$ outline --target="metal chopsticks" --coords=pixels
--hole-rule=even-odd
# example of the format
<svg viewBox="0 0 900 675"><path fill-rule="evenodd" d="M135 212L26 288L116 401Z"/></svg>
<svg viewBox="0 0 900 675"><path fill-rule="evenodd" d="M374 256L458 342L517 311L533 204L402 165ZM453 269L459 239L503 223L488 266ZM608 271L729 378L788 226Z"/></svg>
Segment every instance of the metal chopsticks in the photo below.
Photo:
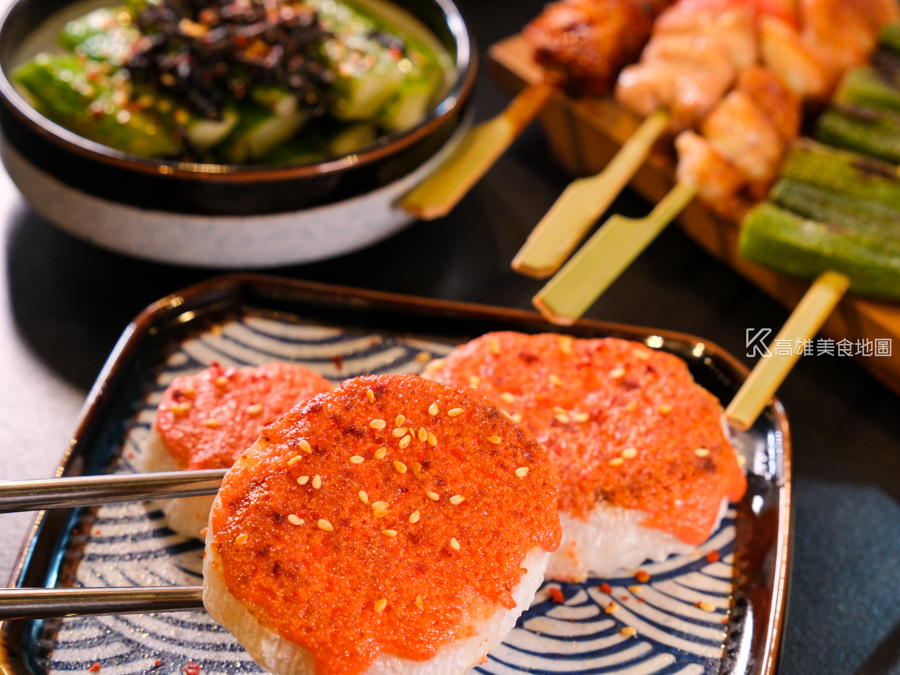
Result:
<svg viewBox="0 0 900 675"><path fill-rule="evenodd" d="M216 494L225 475L226 469L183 471L143 474L121 474L7 482L0 482L0 513L93 505L120 502L206 495Z"/></svg>
<svg viewBox="0 0 900 675"><path fill-rule="evenodd" d="M143 474L125 474L0 482L0 513L84 506L129 501L210 495L217 492L226 473L224 469ZM0 589L0 620L29 619L116 614L180 611L202 608L202 586L184 587L109 588L28 588Z"/></svg>
<svg viewBox="0 0 900 675"><path fill-rule="evenodd" d="M36 619L113 614L183 611L203 608L201 586L179 587L167 587L125 588L52 588L0 589L0 620L21 619Z"/></svg>

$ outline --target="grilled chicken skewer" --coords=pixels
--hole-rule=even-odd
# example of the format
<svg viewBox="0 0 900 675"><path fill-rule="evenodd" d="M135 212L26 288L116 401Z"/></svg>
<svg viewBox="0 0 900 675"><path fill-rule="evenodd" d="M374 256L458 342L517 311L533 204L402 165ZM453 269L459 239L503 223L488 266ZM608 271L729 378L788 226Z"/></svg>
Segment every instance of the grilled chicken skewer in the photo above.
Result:
<svg viewBox="0 0 900 675"><path fill-rule="evenodd" d="M487 171L537 115L560 87L579 93L601 95L609 93L621 68L637 59L650 36L654 19L672 0L562 0L548 6L523 32L535 48L535 59L547 69L548 76L544 82L530 86L520 93L503 113L472 128L448 160L400 201L400 207L422 219L433 219L446 215Z"/></svg>
<svg viewBox="0 0 900 675"><path fill-rule="evenodd" d="M770 160L783 154L783 139L791 138L799 121L799 106L792 98L797 97L812 108L826 100L844 69L864 61L875 45L880 27L900 19L900 13L890 0L867 0L865 8L846 0L803 0L804 29L790 7L773 0L682 0L658 17L653 35L638 64L626 67L619 77L615 95L621 104L647 118L634 138L627 143L605 171L595 177L573 182L542 220L513 261L513 269L541 279L555 272L640 166L656 140L666 132L700 127L722 157L737 164L720 174L696 135L681 136L679 179L689 174L698 184L700 195L719 214L734 218L767 191L778 165ZM726 140L730 130L714 128L738 112L751 123L750 132L756 134L752 155L732 154L731 149L748 150L742 139ZM758 77L748 107L743 96L724 96L737 81L737 90L748 88L740 82L749 67L758 62L766 67L767 77ZM787 87L788 94L769 84L773 75ZM848 37L839 29L842 19L850 28ZM762 109L768 120L753 112L753 105ZM745 178L733 169L746 169ZM826 47L831 41L837 45L832 51ZM662 115L670 125L660 124Z"/></svg>

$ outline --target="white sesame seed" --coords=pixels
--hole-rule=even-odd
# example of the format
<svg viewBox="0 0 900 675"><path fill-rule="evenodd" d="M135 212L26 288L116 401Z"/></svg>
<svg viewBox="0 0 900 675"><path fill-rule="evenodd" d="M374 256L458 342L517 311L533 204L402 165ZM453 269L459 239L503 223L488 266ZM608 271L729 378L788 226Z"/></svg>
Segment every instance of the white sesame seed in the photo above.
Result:
<svg viewBox="0 0 900 675"><path fill-rule="evenodd" d="M407 428L403 427L398 427L400 428L396 428L392 431L392 435L397 438L399 438L407 434Z"/></svg>
<svg viewBox="0 0 900 675"><path fill-rule="evenodd" d="M610 376L614 379L619 379L625 376L625 370L621 368L617 368L610 372Z"/></svg>
<svg viewBox="0 0 900 675"><path fill-rule="evenodd" d="M461 408L454 408L450 410L447 412L448 416L453 417L457 416L463 413L465 411Z"/></svg>
<svg viewBox="0 0 900 675"><path fill-rule="evenodd" d="M419 521L420 517L420 512L417 510L410 515L409 519L408 519L410 523L416 523Z"/></svg>
<svg viewBox="0 0 900 675"><path fill-rule="evenodd" d="M491 338L489 341L489 348L491 353L495 355L500 354L500 346L499 341L495 338Z"/></svg>
<svg viewBox="0 0 900 675"><path fill-rule="evenodd" d="M247 413L252 416L256 416L261 414L263 408L261 404L257 403L252 405L247 408Z"/></svg>
<svg viewBox="0 0 900 675"><path fill-rule="evenodd" d="M589 413L584 412L574 413L573 416L574 420L579 423L583 423L589 421L590 417Z"/></svg>
<svg viewBox="0 0 900 675"><path fill-rule="evenodd" d="M302 460L302 456L301 455L297 455L293 457L287 462L288 466L292 466Z"/></svg>
<svg viewBox="0 0 900 675"><path fill-rule="evenodd" d="M376 518L381 518L387 515L388 515L388 509L378 509L373 512L373 516Z"/></svg>
<svg viewBox="0 0 900 675"><path fill-rule="evenodd" d="M500 396L501 400L506 403L514 403L516 399L514 395L508 392L503 392Z"/></svg>
<svg viewBox="0 0 900 675"><path fill-rule="evenodd" d="M481 381L480 377L474 375L469 377L469 383L471 387L477 388L479 385Z"/></svg>
<svg viewBox="0 0 900 675"><path fill-rule="evenodd" d="M568 411L564 408L560 406L554 406L553 409L554 413L559 414L566 414Z"/></svg>
<svg viewBox="0 0 900 675"><path fill-rule="evenodd" d="M636 636L638 632L636 628L631 626L626 626L621 628L619 632L625 637L632 637Z"/></svg>
<svg viewBox="0 0 900 675"><path fill-rule="evenodd" d="M395 422L395 426L400 427L405 422L406 418L404 415L401 414L396 417Z"/></svg>
<svg viewBox="0 0 900 675"><path fill-rule="evenodd" d="M244 533L242 533L236 537L235 542L238 545L244 545L247 543L248 539L248 534Z"/></svg>
<svg viewBox="0 0 900 675"><path fill-rule="evenodd" d="M407 466L403 463L399 461L395 461L394 460L393 465L395 469L398 473L406 473L407 469Z"/></svg>
<svg viewBox="0 0 900 675"><path fill-rule="evenodd" d="M308 454L312 454L312 448L309 442L305 439L301 439L298 444L301 450Z"/></svg>
<svg viewBox="0 0 900 675"><path fill-rule="evenodd" d="M385 509L389 507L389 503L382 501L377 501L372 504L372 509L375 510Z"/></svg>
<svg viewBox="0 0 900 675"><path fill-rule="evenodd" d="M615 612L618 607L615 602L610 602L605 608L605 613L610 614L614 612Z"/></svg>
<svg viewBox="0 0 900 675"><path fill-rule="evenodd" d="M381 531L381 534L385 536L393 538L397 536L397 530L386 529Z"/></svg>
<svg viewBox="0 0 900 675"><path fill-rule="evenodd" d="M609 460L608 464L611 466L621 466L624 462L624 461L621 457L617 457L610 460Z"/></svg>
<svg viewBox="0 0 900 675"><path fill-rule="evenodd" d="M433 447L437 445L437 438L433 433L429 432L428 431L427 437L428 443Z"/></svg>
<svg viewBox="0 0 900 675"><path fill-rule="evenodd" d="M422 595L418 595L415 602L417 607L420 609L424 609L424 603Z"/></svg>
<svg viewBox="0 0 900 675"><path fill-rule="evenodd" d="M315 475L312 480L312 488L319 490L322 484L322 480L319 475Z"/></svg>
<svg viewBox="0 0 900 675"><path fill-rule="evenodd" d="M573 339L569 337L565 336L559 336L558 339L558 345L560 350L567 354L571 354L572 350Z"/></svg>
<svg viewBox="0 0 900 675"><path fill-rule="evenodd" d="M363 504L368 504L369 500L367 493L364 491L358 491L358 496L360 500Z"/></svg>
<svg viewBox="0 0 900 675"><path fill-rule="evenodd" d="M375 399L375 394L370 388L366 393L367 398L370 403L374 403Z"/></svg>
<svg viewBox="0 0 900 675"><path fill-rule="evenodd" d="M463 496L459 495L453 495L449 500L451 504L456 505L457 505L461 503L466 500Z"/></svg>
<svg viewBox="0 0 900 675"><path fill-rule="evenodd" d="M439 499L439 495L435 492L434 492L428 491L430 492L426 492L426 496L431 500L434 501L438 501Z"/></svg>
<svg viewBox="0 0 900 675"><path fill-rule="evenodd" d="M350 457L350 462L354 464L358 464L362 463L365 459L361 456L355 455Z"/></svg>
<svg viewBox="0 0 900 675"><path fill-rule="evenodd" d="M498 436L490 436L486 439L492 444L500 444L502 439Z"/></svg>
<svg viewBox="0 0 900 675"><path fill-rule="evenodd" d="M570 420L569 415L562 413L557 413L555 416L556 421L562 424L569 424Z"/></svg>
<svg viewBox="0 0 900 675"><path fill-rule="evenodd" d="M310 478L309 476L302 476L297 479L298 484L302 486L303 485L307 484Z"/></svg>
<svg viewBox="0 0 900 675"><path fill-rule="evenodd" d="M216 378L214 382L216 385L221 387L227 385L229 379L223 376L219 376L221 377Z"/></svg>
<svg viewBox="0 0 900 675"><path fill-rule="evenodd" d="M386 426L386 422L382 419L377 418L372 420L369 424L370 428L377 430L381 430Z"/></svg>
<svg viewBox="0 0 900 675"><path fill-rule="evenodd" d="M377 613L381 613L386 607L387 603L386 599L382 598L375 602L374 607L374 611Z"/></svg>
<svg viewBox="0 0 900 675"><path fill-rule="evenodd" d="M215 429L219 427L220 425L218 421L213 418L208 420L204 421L204 426Z"/></svg>
<svg viewBox="0 0 900 675"><path fill-rule="evenodd" d="M375 459L380 459L384 457L386 453L386 448L382 447L381 446L374 454Z"/></svg>
<svg viewBox="0 0 900 675"><path fill-rule="evenodd" d="M710 453L709 449L703 448L699 448L694 451L696 456L700 457L704 457L708 456Z"/></svg>
<svg viewBox="0 0 900 675"><path fill-rule="evenodd" d="M706 602L699 602L696 606L700 609L707 612L715 612L716 608L712 603Z"/></svg>
<svg viewBox="0 0 900 675"><path fill-rule="evenodd" d="M664 415L665 415L669 414L672 410L672 406L667 404L666 404L659 406L659 412Z"/></svg>
<svg viewBox="0 0 900 675"><path fill-rule="evenodd" d="M528 473L530 468L526 467L520 467L515 470L515 475L520 478L521 478L525 477Z"/></svg>
<svg viewBox="0 0 900 675"><path fill-rule="evenodd" d="M628 590L637 595L642 593L643 591L643 587L638 585L633 585L628 587Z"/></svg>
<svg viewBox="0 0 900 675"><path fill-rule="evenodd" d="M416 360L420 363L426 363L431 360L432 356L430 352L424 351L420 351L416 356Z"/></svg>
<svg viewBox="0 0 900 675"><path fill-rule="evenodd" d="M417 462L414 462L412 466L413 470L413 474L418 478L421 478L422 474L422 467L421 463Z"/></svg>
<svg viewBox="0 0 900 675"><path fill-rule="evenodd" d="M460 545L458 541L454 538L451 538L450 543L450 547L455 550L458 551L460 550Z"/></svg>
<svg viewBox="0 0 900 675"><path fill-rule="evenodd" d="M287 517L288 522L294 525L301 525L304 521L294 514L289 514Z"/></svg>
<svg viewBox="0 0 900 675"><path fill-rule="evenodd" d="M170 407L171 412L176 416L183 416L190 410L191 406L191 402L184 402L179 404L175 404Z"/></svg>
<svg viewBox="0 0 900 675"><path fill-rule="evenodd" d="M642 350L634 350L633 355L637 358L644 360L650 360L650 353L646 351Z"/></svg>
<svg viewBox="0 0 900 675"><path fill-rule="evenodd" d="M439 408L437 402L436 402L434 403L433 403L429 406L428 411L429 415L434 416L438 414Z"/></svg>
<svg viewBox="0 0 900 675"><path fill-rule="evenodd" d="M637 453L637 449L632 447L624 449L620 455L624 458L628 458L628 459L636 457Z"/></svg>
<svg viewBox="0 0 900 675"><path fill-rule="evenodd" d="M333 531L333 527L331 523L327 520L323 519L319 519L317 523L319 529L329 532Z"/></svg>
<svg viewBox="0 0 900 675"><path fill-rule="evenodd" d="M554 375L549 375L549 379L552 384L557 385L557 386L562 385L562 381L558 376Z"/></svg>
<svg viewBox="0 0 900 675"><path fill-rule="evenodd" d="M517 413L516 413L512 415L512 418L514 422L519 423L521 422L523 418L521 414Z"/></svg>
<svg viewBox="0 0 900 675"><path fill-rule="evenodd" d="M420 428L418 432L418 437L419 441L423 442L427 441L428 437L428 433L426 429L424 428Z"/></svg>
<svg viewBox="0 0 900 675"><path fill-rule="evenodd" d="M409 445L411 441L411 437L409 435L405 435L400 441L398 445L401 449L405 448Z"/></svg>

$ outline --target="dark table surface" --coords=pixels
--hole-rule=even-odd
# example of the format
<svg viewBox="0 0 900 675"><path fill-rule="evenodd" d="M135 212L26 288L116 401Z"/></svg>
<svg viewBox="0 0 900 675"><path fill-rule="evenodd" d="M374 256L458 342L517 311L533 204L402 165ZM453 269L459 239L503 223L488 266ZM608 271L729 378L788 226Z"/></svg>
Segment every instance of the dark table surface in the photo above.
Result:
<svg viewBox="0 0 900 675"><path fill-rule="evenodd" d="M900 673L900 400L848 358L817 356L802 359L780 392L793 430L795 510L794 561L781 672L788 674ZM49 477L65 449L83 399L123 329L140 310L159 297L216 274L212 271L171 267L132 260L93 247L59 231L30 210L5 175L0 172L0 221L4 230L5 253L0 260L0 474L7 479ZM511 273L509 263L528 233L565 186L568 179L550 157L540 129L530 128L448 218L415 225L375 247L326 262L272 271L285 276L439 298L527 308L540 283ZM673 226L654 243L588 313L590 317L693 333L715 342L744 359L745 328L780 327L787 312L693 244L680 230ZM540 0L458 0L482 49L518 29L542 7ZM31 516L0 515L0 576L8 577ZM498 112L507 100L483 73L475 92L479 118ZM646 213L648 205L632 194L624 194L612 209L632 216Z"/></svg>

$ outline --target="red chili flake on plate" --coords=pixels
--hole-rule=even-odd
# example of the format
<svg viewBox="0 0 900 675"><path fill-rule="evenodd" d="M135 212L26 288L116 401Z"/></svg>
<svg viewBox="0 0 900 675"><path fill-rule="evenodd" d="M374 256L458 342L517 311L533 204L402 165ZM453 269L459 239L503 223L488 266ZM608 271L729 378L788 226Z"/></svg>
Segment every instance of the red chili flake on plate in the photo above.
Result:
<svg viewBox="0 0 900 675"><path fill-rule="evenodd" d="M548 592L553 601L560 604L564 602L565 598L562 592L559 588L555 587L549 587Z"/></svg>
<svg viewBox="0 0 900 675"><path fill-rule="evenodd" d="M706 555L706 560L710 563L716 562L720 560L720 555L718 551L714 550Z"/></svg>
<svg viewBox="0 0 900 675"><path fill-rule="evenodd" d="M627 596L621 596L621 600L624 601L628 601L629 599L629 597Z"/></svg>
<svg viewBox="0 0 900 675"><path fill-rule="evenodd" d="M101 669L101 666L99 662L95 662L94 664L90 666L89 671L90 672L95 673L99 673Z"/></svg>
<svg viewBox="0 0 900 675"><path fill-rule="evenodd" d="M160 659L156 659L153 665L154 668L157 668L161 666L162 665L162 661Z"/></svg>
<svg viewBox="0 0 900 675"><path fill-rule="evenodd" d="M201 665L194 662L189 662L182 667L183 675L199 675L202 669Z"/></svg>
<svg viewBox="0 0 900 675"><path fill-rule="evenodd" d="M608 595L612 593L613 592L611 586L610 586L606 583L602 583L599 587L599 591Z"/></svg>
<svg viewBox="0 0 900 675"><path fill-rule="evenodd" d="M649 573L644 570L638 570L635 575L636 580L641 583L645 583L650 580L651 576Z"/></svg>
<svg viewBox="0 0 900 675"><path fill-rule="evenodd" d="M335 367L338 371L342 370L343 366L343 358L341 354L336 354L332 356L332 361Z"/></svg>

